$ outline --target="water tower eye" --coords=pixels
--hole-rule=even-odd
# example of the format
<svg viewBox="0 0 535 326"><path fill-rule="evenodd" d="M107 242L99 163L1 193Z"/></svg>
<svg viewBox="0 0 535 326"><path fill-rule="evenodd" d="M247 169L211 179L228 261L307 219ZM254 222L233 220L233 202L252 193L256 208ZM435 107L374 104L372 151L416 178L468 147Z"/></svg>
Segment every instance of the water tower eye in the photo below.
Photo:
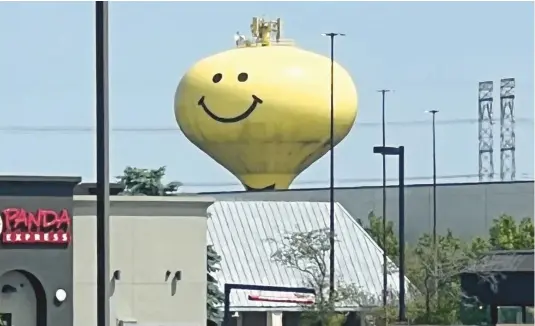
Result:
<svg viewBox="0 0 535 326"><path fill-rule="evenodd" d="M247 81L248 77L248 74L246 73L240 73L238 76L238 80L239 82L243 82Z"/></svg>
<svg viewBox="0 0 535 326"><path fill-rule="evenodd" d="M223 77L221 73L216 73L213 77L212 79L213 83L217 83L221 81L222 77Z"/></svg>

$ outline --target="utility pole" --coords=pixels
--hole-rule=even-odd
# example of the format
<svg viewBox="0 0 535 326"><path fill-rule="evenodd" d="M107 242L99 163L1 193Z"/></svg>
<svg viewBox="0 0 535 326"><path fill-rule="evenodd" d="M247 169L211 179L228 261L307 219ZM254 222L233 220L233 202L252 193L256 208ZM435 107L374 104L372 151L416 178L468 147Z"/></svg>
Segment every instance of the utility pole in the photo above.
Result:
<svg viewBox="0 0 535 326"><path fill-rule="evenodd" d="M387 224L386 215L386 155L382 153L382 203L383 211L382 213L383 217L382 224L383 232L382 236L383 258L383 306L386 307L387 305L388 273L387 266L388 268L388 260L386 248L386 240L387 242L386 228ZM385 109L386 93L391 91L387 89L383 89L378 91L378 92L382 93L382 147L386 147L386 120Z"/></svg>
<svg viewBox="0 0 535 326"><path fill-rule="evenodd" d="M110 326L110 313L109 300L110 296L109 253L109 187L109 75L108 70L109 66L108 43L108 1L95 1L95 12L96 82L96 136L97 198L96 223L97 237L96 241L97 259L97 326Z"/></svg>
<svg viewBox="0 0 535 326"><path fill-rule="evenodd" d="M373 154L390 155L398 156L398 161L399 167L398 171L399 175L399 233L399 274L398 272L399 280L399 312L398 321L401 323L406 323L405 287L405 172L405 155L404 146L394 147L383 147L385 146L377 147L377 146L373 148ZM386 306L385 308L385 314L386 312Z"/></svg>
<svg viewBox="0 0 535 326"><path fill-rule="evenodd" d="M334 250L335 242L335 210L334 187L334 112L334 52L335 36L346 36L342 33L323 33L322 36L330 37L330 117L330 188L329 186L330 194L330 217L329 230L330 250L329 273L329 299L333 298L335 287L335 248Z"/></svg>
<svg viewBox="0 0 535 326"><path fill-rule="evenodd" d="M436 155L436 114L440 111L436 110L429 110L425 112L432 114L432 147L433 181L433 219L432 236L432 240L434 253L434 260L433 264L434 272L434 278L435 294L438 290L438 255L437 232L437 197L436 193L437 189L437 178ZM437 297L438 299L438 292Z"/></svg>

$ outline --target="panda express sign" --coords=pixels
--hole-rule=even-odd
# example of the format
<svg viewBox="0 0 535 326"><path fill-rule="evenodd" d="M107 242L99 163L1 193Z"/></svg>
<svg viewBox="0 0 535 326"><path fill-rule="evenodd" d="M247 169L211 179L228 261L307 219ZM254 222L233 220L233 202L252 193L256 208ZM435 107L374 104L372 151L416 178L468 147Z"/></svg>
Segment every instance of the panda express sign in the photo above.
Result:
<svg viewBox="0 0 535 326"><path fill-rule="evenodd" d="M66 209L58 211L46 209L39 209L34 212L27 211L21 208L8 208L1 211L0 230L2 243L7 244L53 244L64 245L69 243L71 239L71 217Z"/></svg>

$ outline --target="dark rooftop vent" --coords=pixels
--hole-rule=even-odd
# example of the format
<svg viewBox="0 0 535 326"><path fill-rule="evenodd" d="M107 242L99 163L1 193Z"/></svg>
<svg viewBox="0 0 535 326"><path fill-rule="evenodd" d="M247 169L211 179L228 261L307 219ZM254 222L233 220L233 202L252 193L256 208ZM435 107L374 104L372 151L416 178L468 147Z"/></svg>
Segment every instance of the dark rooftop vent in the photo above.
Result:
<svg viewBox="0 0 535 326"><path fill-rule="evenodd" d="M82 183L78 185L77 185L74 190L74 195L96 195L96 183ZM115 195L119 195L124 189L124 185L117 183L110 183L110 195L115 196Z"/></svg>

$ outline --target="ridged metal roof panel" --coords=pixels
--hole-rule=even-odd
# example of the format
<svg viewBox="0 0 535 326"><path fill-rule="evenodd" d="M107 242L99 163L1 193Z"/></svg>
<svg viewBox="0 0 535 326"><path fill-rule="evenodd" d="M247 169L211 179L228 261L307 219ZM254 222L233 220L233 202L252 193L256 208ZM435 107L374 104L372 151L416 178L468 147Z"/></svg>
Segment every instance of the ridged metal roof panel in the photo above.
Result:
<svg viewBox="0 0 535 326"><path fill-rule="evenodd" d="M329 227L329 203L321 202L226 201L220 201L213 204L208 210L210 217L208 223L209 240L222 257L221 270L216 276L222 287L226 283L240 283L262 285L289 286L305 286L304 277L298 272L273 261L270 256L277 250L277 244L267 239L280 239L288 233L310 231ZM382 293L382 251L369 235L338 202L335 207L335 229L337 241L335 247L335 262L336 280L354 284L367 294L380 300ZM296 304L287 304L249 301L245 291L234 291L231 295L231 306L234 310L261 309L272 307L296 307ZM397 292L399 282L397 273L390 273L389 278L389 288ZM374 305L379 302L369 302Z"/></svg>

